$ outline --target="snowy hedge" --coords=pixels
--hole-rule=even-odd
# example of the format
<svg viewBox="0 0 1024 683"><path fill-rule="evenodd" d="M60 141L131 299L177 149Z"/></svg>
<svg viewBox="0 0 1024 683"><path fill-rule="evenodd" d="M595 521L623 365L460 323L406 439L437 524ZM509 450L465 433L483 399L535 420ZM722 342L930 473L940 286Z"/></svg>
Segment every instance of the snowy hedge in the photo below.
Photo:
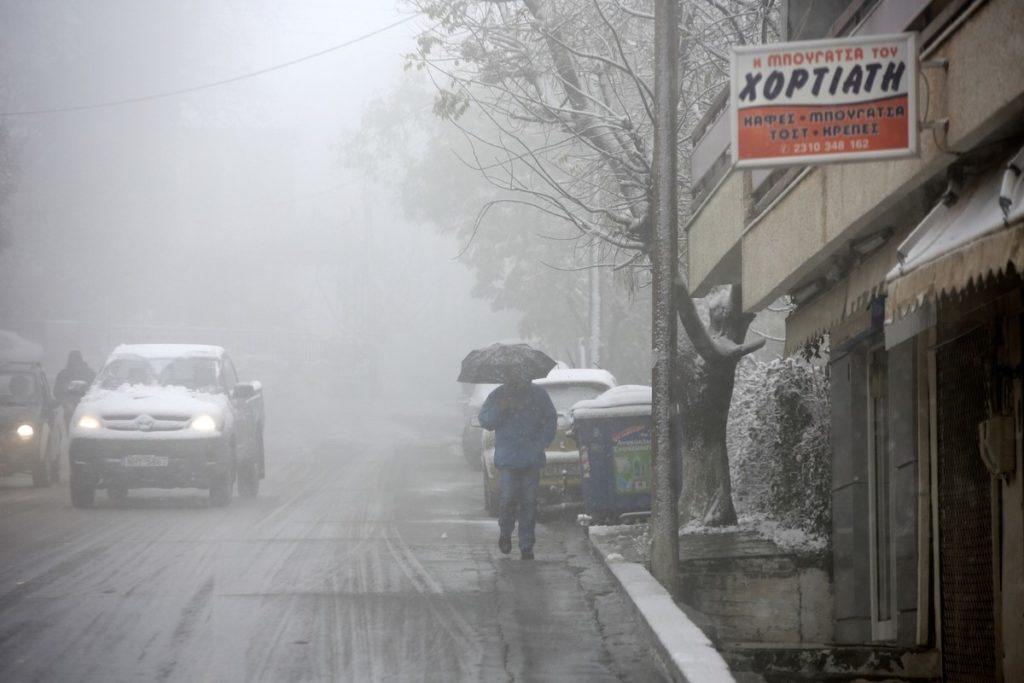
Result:
<svg viewBox="0 0 1024 683"><path fill-rule="evenodd" d="M728 435L732 481L737 512L741 515L762 515L782 525L824 539L829 538L831 521L831 465L828 379L826 369L790 358L763 362L748 357L738 368L730 415Z"/></svg>

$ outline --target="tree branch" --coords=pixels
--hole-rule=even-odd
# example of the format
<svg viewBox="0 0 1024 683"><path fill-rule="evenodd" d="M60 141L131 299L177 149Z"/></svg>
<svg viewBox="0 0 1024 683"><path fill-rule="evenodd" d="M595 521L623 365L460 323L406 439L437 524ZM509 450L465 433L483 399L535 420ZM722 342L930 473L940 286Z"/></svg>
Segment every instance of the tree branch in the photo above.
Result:
<svg viewBox="0 0 1024 683"><path fill-rule="evenodd" d="M676 292L676 305L678 316L696 351L707 362L730 360L736 360L757 350L764 346L766 340L762 338L750 343L737 343L725 336L712 336L700 317L686 284L681 278L677 278L674 284Z"/></svg>

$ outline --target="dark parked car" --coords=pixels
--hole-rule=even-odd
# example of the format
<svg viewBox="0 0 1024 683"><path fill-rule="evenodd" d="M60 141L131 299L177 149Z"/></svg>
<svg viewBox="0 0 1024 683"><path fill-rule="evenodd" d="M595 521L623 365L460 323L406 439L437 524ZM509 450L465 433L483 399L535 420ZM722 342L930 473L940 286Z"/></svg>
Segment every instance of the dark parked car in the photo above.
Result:
<svg viewBox="0 0 1024 683"><path fill-rule="evenodd" d="M236 480L240 496L255 496L265 472L263 445L264 413L262 387L258 382L239 382L234 365L222 347L168 344L164 345L121 345L112 353L90 389L83 396L73 416L69 451L71 499L75 507L91 507L96 488L105 488L112 499L123 499L131 488L208 488L211 503L219 507L230 503Z"/></svg>
<svg viewBox="0 0 1024 683"><path fill-rule="evenodd" d="M34 486L40 487L59 480L60 466L66 440L63 412L58 402L54 400L42 368L38 363L0 360L0 474L6 475L22 472L31 472Z"/></svg>

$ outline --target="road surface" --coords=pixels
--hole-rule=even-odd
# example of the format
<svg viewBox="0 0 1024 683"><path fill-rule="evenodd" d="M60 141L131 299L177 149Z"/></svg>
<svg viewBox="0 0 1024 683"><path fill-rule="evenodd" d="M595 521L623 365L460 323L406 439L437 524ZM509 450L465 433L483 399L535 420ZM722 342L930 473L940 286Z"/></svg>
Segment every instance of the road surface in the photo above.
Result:
<svg viewBox="0 0 1024 683"><path fill-rule="evenodd" d="M118 506L99 491L95 510L72 509L65 483L35 491L26 477L0 478L0 681L97 681L266 682L317 681L665 681L604 568L592 556L581 531L568 520L547 520L538 526L537 560L528 563L496 551L496 524L483 514L478 473L469 471L458 454L457 410L409 408L382 417L365 407L341 406L318 411L296 410L287 418L268 405L268 475L257 500L236 500L226 509L209 508L204 491L140 491Z"/></svg>

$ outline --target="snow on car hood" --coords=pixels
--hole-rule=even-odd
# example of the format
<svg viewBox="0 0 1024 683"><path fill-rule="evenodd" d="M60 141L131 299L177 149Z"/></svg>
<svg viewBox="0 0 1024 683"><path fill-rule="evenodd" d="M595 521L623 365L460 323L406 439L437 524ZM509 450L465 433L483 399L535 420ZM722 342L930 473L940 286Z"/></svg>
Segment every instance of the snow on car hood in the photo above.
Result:
<svg viewBox="0 0 1024 683"><path fill-rule="evenodd" d="M208 413L216 418L226 412L228 399L225 395L194 391L178 386L123 385L115 389L105 389L94 387L83 397L76 411L77 414L85 413L105 415L120 414L161 414L189 416Z"/></svg>

